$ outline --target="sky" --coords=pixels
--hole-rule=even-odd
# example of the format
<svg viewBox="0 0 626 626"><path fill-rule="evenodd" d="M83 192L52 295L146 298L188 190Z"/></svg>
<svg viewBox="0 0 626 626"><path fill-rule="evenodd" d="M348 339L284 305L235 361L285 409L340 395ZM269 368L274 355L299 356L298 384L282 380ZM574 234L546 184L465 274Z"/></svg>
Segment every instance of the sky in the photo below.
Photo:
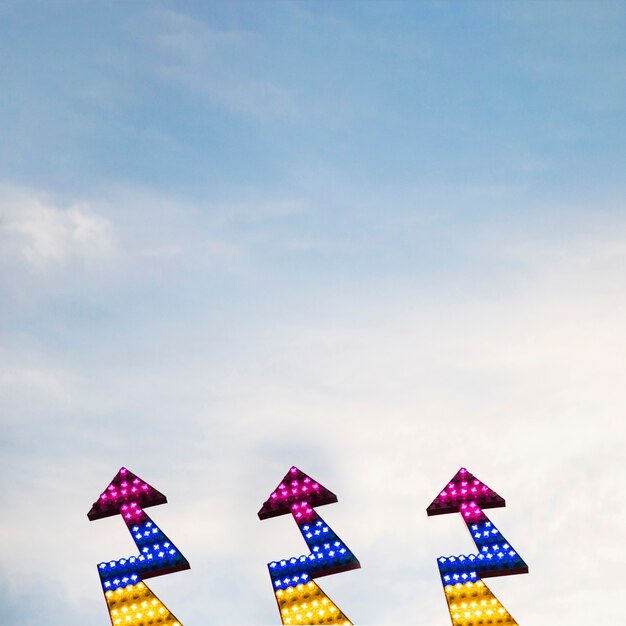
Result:
<svg viewBox="0 0 626 626"><path fill-rule="evenodd" d="M626 298L626 5L612 1L338 2L13 1L0 0L0 354L1 622L18 626L109 624L96 563L135 554L136 549L120 517L90 523L85 514L122 465L167 495L169 502L149 514L190 561L191 570L151 580L148 585L184 624L278 624L279 620L266 563L307 550L292 518L257 519L257 510L293 464L337 494L339 501L318 511L361 561L362 569L319 579L324 592L357 624L450 624L435 559L475 550L459 515L426 517L426 507L462 465L507 500L489 516L529 565L530 574L489 580L488 585L522 626L613 624L620 610L613 588L626 564L624 487Z"/></svg>

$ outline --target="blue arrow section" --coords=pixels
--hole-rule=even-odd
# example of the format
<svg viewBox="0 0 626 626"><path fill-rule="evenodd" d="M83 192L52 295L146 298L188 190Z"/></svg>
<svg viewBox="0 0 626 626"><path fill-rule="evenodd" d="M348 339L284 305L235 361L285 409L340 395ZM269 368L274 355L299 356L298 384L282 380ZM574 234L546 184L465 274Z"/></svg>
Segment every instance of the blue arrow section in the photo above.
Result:
<svg viewBox="0 0 626 626"><path fill-rule="evenodd" d="M478 579L493 576L522 573L528 572L528 566L482 511L480 523L468 524L469 530L476 545L479 550L478 554L443 557L437 559L443 585L452 585L459 583L474 582Z"/></svg>
<svg viewBox="0 0 626 626"><path fill-rule="evenodd" d="M272 562L268 564L270 575L275 589L282 589L306 583L311 579L360 567L359 561L338 536L324 521L317 513L309 509L305 520L296 519L299 528L306 543L310 550L310 554Z"/></svg>
<svg viewBox="0 0 626 626"><path fill-rule="evenodd" d="M148 516L143 512L140 523L128 527L139 550L139 555L120 560L100 563L98 569L103 589L107 591L133 584L148 578L189 568L189 564L187 560L168 538Z"/></svg>

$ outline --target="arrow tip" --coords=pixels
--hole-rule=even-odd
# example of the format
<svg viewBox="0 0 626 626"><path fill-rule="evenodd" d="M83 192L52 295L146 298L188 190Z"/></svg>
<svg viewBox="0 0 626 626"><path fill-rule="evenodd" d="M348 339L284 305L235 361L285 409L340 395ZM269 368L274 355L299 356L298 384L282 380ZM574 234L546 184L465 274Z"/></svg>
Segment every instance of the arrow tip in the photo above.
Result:
<svg viewBox="0 0 626 626"><path fill-rule="evenodd" d="M144 508L166 503L166 497L126 468L122 467L108 486L94 503L87 516L91 521L115 515L119 513L122 506L133 502Z"/></svg>
<svg viewBox="0 0 626 626"><path fill-rule="evenodd" d="M482 509L501 507L505 506L505 500L494 491L479 480L470 472L466 468L462 467L429 506L426 511L428 516L457 512L463 503L474 502Z"/></svg>
<svg viewBox="0 0 626 626"><path fill-rule="evenodd" d="M337 502L337 496L293 465L283 479L265 502L257 515L261 520L289 513L293 504L306 501L311 507Z"/></svg>

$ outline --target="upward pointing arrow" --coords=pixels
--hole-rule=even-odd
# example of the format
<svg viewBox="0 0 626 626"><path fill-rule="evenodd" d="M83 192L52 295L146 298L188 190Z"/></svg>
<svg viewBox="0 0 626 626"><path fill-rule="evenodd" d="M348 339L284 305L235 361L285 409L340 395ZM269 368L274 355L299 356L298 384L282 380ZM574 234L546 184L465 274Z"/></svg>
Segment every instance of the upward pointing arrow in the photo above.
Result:
<svg viewBox="0 0 626 626"><path fill-rule="evenodd" d="M482 579L488 577L528 573L528 566L484 513L483 509L505 506L505 500L465 469L461 468L447 485L427 508L428 516L449 513L460 512L478 550L477 554L443 557L438 558L438 566L448 605L453 626L469 626L481 624L506 624L517 626L516 622L493 594Z"/></svg>
<svg viewBox="0 0 626 626"><path fill-rule="evenodd" d="M314 507L336 502L336 495L295 467L291 467L283 479L265 502L258 514L260 520L291 513L311 553L268 563L269 571L283 624L301 625L320 624L351 624L351 622L312 579L361 567L359 561L343 542L315 511Z"/></svg>
<svg viewBox="0 0 626 626"><path fill-rule="evenodd" d="M119 514L123 515L126 519L130 519L129 515L133 509L139 507L143 509L168 502L166 496L151 486L123 466L108 486L93 505L87 516L92 521Z"/></svg>
<svg viewBox="0 0 626 626"><path fill-rule="evenodd" d="M461 468L448 484L428 507L427 512L428 516L449 513L460 512L466 525L479 552L475 555L440 557L438 563L444 586L461 582L474 582L481 578L524 573L528 573L528 566L511 546L502 534L488 518L483 509L505 506L505 500L494 491L475 477L465 468Z"/></svg>
<svg viewBox="0 0 626 626"><path fill-rule="evenodd" d="M88 517L91 521L120 514L124 521L139 551L139 555L100 563L98 569L103 591L107 602L112 625L141 626L155 623L181 626L175 617L144 583L145 579L191 568L187 560L145 512L144 508L166 503L166 497L123 466L89 511Z"/></svg>
<svg viewBox="0 0 626 626"><path fill-rule="evenodd" d="M505 507L505 500L494 491L478 479L465 468L461 468L427 508L427 516L460 512L464 513L468 508L476 506L482 509Z"/></svg>

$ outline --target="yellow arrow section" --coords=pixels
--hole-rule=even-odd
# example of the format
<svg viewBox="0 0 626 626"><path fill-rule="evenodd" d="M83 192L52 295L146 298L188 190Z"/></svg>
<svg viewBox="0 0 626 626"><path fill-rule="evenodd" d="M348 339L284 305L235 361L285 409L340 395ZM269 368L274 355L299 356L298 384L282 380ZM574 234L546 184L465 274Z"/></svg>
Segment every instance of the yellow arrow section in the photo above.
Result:
<svg viewBox="0 0 626 626"><path fill-rule="evenodd" d="M499 625L518 626L516 622L482 580L475 582L470 582L463 584L449 585L445 587L445 591L453 626L482 626Z"/></svg>
<svg viewBox="0 0 626 626"><path fill-rule="evenodd" d="M105 593L111 619L113 626L182 626L176 618L142 581L134 585L129 585Z"/></svg>
<svg viewBox="0 0 626 626"><path fill-rule="evenodd" d="M311 581L307 583L276 591L276 597L281 614L283 625L351 625L352 623L327 596L315 582Z"/></svg>

